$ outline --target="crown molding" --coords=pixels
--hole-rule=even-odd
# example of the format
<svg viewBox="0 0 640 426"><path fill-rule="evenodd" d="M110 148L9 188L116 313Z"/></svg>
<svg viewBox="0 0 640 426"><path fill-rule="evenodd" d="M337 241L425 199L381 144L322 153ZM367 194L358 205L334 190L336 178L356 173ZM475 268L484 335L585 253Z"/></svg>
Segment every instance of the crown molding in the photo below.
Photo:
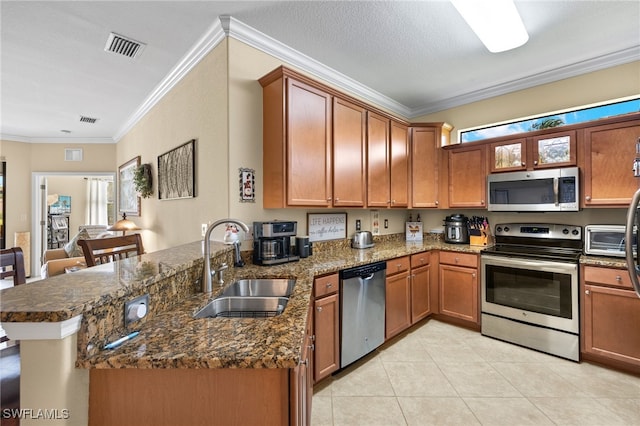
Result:
<svg viewBox="0 0 640 426"><path fill-rule="evenodd" d="M105 138L101 143L117 142L127 133L186 75L211 51L227 37L231 37L289 64L312 76L373 104L407 119L413 118L524 89L635 61L640 60L640 45L627 49L533 75L435 102L428 103L421 107L412 109L370 88L300 52L230 16L220 16L191 49L143 102L112 139ZM35 142L45 142L36 138L22 138ZM48 138L47 142L62 142ZM15 135L11 140L19 140Z"/></svg>
<svg viewBox="0 0 640 426"><path fill-rule="evenodd" d="M407 117L411 113L411 109L396 101L323 64L312 58L249 26L230 16L221 16L220 20L229 37L231 37L298 68L307 73L326 82L374 104L379 107L386 109L403 117Z"/></svg>
<svg viewBox="0 0 640 426"><path fill-rule="evenodd" d="M217 46L225 39L226 35L219 20L216 20L196 43L160 83L154 89L150 94L113 138L117 142L127 133L179 82L212 50Z"/></svg>
<svg viewBox="0 0 640 426"><path fill-rule="evenodd" d="M490 87L432 103L413 110L408 118L412 118L452 108L533 87L581 75L640 60L640 46L635 46L620 51L539 73L533 75Z"/></svg>

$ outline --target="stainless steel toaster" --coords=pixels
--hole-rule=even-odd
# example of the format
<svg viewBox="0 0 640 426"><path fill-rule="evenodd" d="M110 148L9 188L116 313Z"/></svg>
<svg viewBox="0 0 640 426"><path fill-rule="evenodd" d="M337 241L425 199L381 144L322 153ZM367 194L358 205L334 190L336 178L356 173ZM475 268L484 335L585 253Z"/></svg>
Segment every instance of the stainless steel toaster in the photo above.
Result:
<svg viewBox="0 0 640 426"><path fill-rule="evenodd" d="M361 249L369 248L374 246L373 237L371 231L356 231L352 239L351 244L352 248Z"/></svg>

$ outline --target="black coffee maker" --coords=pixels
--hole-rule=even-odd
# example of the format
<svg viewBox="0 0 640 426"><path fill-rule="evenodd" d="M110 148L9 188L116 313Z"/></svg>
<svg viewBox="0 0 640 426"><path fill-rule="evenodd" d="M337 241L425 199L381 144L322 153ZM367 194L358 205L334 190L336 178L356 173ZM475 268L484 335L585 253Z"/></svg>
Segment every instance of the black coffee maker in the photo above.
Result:
<svg viewBox="0 0 640 426"><path fill-rule="evenodd" d="M271 222L253 222L254 237L253 248L253 263L260 265L271 265L295 261L299 261L300 257L294 254L290 238L295 236L297 231L297 221L273 221Z"/></svg>

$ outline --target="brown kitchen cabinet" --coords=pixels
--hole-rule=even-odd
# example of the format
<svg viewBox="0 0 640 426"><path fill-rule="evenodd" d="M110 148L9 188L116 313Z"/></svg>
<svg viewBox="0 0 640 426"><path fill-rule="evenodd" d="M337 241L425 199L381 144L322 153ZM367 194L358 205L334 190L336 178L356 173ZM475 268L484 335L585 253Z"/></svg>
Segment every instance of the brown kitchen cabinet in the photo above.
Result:
<svg viewBox="0 0 640 426"><path fill-rule="evenodd" d="M476 254L442 251L439 254L439 314L443 316L458 319L474 325L479 325L479 297L478 274L478 258Z"/></svg>
<svg viewBox="0 0 640 426"><path fill-rule="evenodd" d="M440 174L441 170L439 158L442 144L448 142L452 126L446 123L425 123L411 127L411 207L416 208L440 208Z"/></svg>
<svg viewBox="0 0 640 426"><path fill-rule="evenodd" d="M386 277L385 314L385 339L387 340L407 329L411 324L411 291L409 271L410 267L410 259L408 255L403 257L394 259L387 261Z"/></svg>
<svg viewBox="0 0 640 426"><path fill-rule="evenodd" d="M409 161L408 128L403 125L383 116L369 111L367 115L367 207L407 207L409 191L408 187L409 171Z"/></svg>
<svg viewBox="0 0 640 426"><path fill-rule="evenodd" d="M487 145L474 145L470 146L452 148L447 151L448 163L448 208L487 208L486 197L487 155Z"/></svg>
<svg viewBox="0 0 640 426"><path fill-rule="evenodd" d="M263 181L264 195L263 204L264 208L280 208L301 206L314 207L328 207L332 205L332 142L331 132L332 120L332 96L308 82L304 82L291 76L281 67L262 78L260 82L263 87Z"/></svg>
<svg viewBox="0 0 640 426"><path fill-rule="evenodd" d="M431 307L432 303L432 287L434 283L432 277L431 252L423 252L411 255L410 262L411 268L410 281L411 291L410 295L411 299L411 325L430 315L432 311Z"/></svg>
<svg viewBox="0 0 640 426"><path fill-rule="evenodd" d="M640 120L631 120L612 124L590 127L581 130L583 138L582 144L584 155L583 163L581 167L583 174L583 207L612 206L626 207L630 204L632 196L638 188L638 179L634 177L632 170L632 161L636 157L635 146L640 137Z"/></svg>
<svg viewBox="0 0 640 426"><path fill-rule="evenodd" d="M582 317L582 350L583 358L628 369L640 374L640 333L637 328L640 323L640 299L632 289L627 270L583 265L581 273L582 287L581 297Z"/></svg>
<svg viewBox="0 0 640 426"><path fill-rule="evenodd" d="M329 375L339 369L340 364L340 347L339 324L340 319L339 302L339 276L337 273L316 278L314 282L314 342L315 348L313 356L313 378L316 383Z"/></svg>
<svg viewBox="0 0 640 426"><path fill-rule="evenodd" d="M523 137L489 144L489 169L491 173L511 171L518 171L575 166L577 162L577 143L575 130L570 130L559 132L547 133L530 137Z"/></svg>
<svg viewBox="0 0 640 426"><path fill-rule="evenodd" d="M364 207L366 202L366 110L362 107L336 97L333 101L333 207Z"/></svg>
<svg viewBox="0 0 640 426"><path fill-rule="evenodd" d="M313 362L314 340L313 335L314 329L313 318L314 320L313 310L309 309L305 334L305 340L299 365L293 369L293 373L290 378L291 384L290 409L291 413L290 425L306 426L311 424L311 414L313 390Z"/></svg>

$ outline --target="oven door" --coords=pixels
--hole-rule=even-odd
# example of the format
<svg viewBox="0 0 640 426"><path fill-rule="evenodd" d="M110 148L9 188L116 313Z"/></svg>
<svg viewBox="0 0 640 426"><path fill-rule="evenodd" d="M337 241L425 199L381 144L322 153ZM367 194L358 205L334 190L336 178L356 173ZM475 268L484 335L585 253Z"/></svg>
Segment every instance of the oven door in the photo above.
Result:
<svg viewBox="0 0 640 426"><path fill-rule="evenodd" d="M482 254L481 259L481 294L482 298L481 307L482 312L531 324L577 334L579 333L578 288L578 264L556 261L538 260Z"/></svg>

